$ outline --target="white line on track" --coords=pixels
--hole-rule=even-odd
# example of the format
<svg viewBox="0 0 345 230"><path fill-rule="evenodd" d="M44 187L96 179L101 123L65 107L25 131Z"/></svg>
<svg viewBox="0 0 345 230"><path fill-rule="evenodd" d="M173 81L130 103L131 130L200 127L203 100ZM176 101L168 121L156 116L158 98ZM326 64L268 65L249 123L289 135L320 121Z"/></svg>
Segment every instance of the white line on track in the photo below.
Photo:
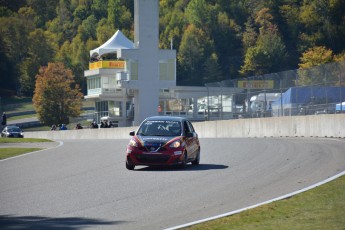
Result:
<svg viewBox="0 0 345 230"><path fill-rule="evenodd" d="M169 228L165 229L166 230L174 230L183 228L198 224L209 221L229 216L251 209L267 204L277 201L285 199L296 195L309 190L317 187L336 179L344 175L345 175L345 171L342 172L331 177L327 179L315 184L300 190L281 196L267 201L250 206L240 209L222 214L215 216L203 219L188 223Z"/></svg>
<svg viewBox="0 0 345 230"><path fill-rule="evenodd" d="M0 161L0 162L12 159L21 157L35 153L49 149L51 149L59 147L63 145L63 142L61 141L59 141L59 145L58 145L54 147L44 149L36 151L31 152L24 154L23 154L16 156L8 158L1 160Z"/></svg>

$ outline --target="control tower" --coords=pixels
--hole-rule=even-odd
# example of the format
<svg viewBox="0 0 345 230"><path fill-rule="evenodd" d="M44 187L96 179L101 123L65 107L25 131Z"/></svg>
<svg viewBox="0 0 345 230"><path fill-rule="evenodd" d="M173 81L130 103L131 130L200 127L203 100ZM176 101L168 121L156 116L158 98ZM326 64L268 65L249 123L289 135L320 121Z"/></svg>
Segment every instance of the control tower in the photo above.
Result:
<svg viewBox="0 0 345 230"><path fill-rule="evenodd" d="M134 97L133 101L134 111L134 125L139 125L146 117L151 116L158 115L159 97L160 90L176 86L176 50L159 50L159 0L134 0L134 49L123 49L118 51L118 57L127 61L128 65L128 79L122 82L122 87L134 90Z"/></svg>

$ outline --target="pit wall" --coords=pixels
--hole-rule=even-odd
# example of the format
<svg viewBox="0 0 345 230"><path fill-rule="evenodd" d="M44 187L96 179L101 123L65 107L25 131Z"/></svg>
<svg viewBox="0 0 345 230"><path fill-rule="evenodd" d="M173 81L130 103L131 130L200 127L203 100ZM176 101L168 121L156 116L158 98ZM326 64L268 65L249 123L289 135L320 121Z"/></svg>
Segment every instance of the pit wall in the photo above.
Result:
<svg viewBox="0 0 345 230"><path fill-rule="evenodd" d="M345 114L339 114L329 115L324 115L299 116L285 117L260 118L248 119L224 120L198 122L194 122L193 125L200 138L207 138L256 137L317 137L340 138L345 138ZM129 132L137 129L139 127L127 127L123 128L88 129L60 131L47 131L27 132L23 133L26 138L44 138L56 140L71 139L129 139Z"/></svg>

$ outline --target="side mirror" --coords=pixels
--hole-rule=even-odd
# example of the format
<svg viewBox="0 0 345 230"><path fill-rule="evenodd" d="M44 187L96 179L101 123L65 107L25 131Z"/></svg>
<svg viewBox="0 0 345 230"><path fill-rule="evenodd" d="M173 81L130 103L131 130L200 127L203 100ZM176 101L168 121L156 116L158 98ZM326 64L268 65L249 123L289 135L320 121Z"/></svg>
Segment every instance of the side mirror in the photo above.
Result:
<svg viewBox="0 0 345 230"><path fill-rule="evenodd" d="M129 134L130 136L134 136L135 135L135 131L131 131Z"/></svg>
<svg viewBox="0 0 345 230"><path fill-rule="evenodd" d="M194 137L194 134L191 132L187 132L186 135L186 137Z"/></svg>

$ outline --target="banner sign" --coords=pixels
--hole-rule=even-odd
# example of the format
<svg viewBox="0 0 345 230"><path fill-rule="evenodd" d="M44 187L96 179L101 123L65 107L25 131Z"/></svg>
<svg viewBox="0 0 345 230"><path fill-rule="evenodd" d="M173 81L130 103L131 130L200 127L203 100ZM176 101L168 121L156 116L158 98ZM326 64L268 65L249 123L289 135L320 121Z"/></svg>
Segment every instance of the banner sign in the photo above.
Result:
<svg viewBox="0 0 345 230"><path fill-rule="evenodd" d="M274 87L274 81L272 80L253 80L249 81L238 81L238 88L249 89L273 89Z"/></svg>
<svg viewBox="0 0 345 230"><path fill-rule="evenodd" d="M89 63L89 70L104 68L125 69L125 61L99 61L97 62L93 62Z"/></svg>

